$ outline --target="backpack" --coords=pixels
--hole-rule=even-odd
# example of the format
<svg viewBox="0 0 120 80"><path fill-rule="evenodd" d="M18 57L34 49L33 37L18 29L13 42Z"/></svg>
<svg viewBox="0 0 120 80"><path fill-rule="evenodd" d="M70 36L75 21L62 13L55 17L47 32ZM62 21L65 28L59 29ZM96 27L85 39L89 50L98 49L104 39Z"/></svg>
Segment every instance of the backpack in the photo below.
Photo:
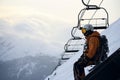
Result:
<svg viewBox="0 0 120 80"><path fill-rule="evenodd" d="M98 50L97 53L98 55L99 53L99 62L103 62L108 56L109 50L108 44L108 40L105 35L101 35L99 38L100 45Z"/></svg>
<svg viewBox="0 0 120 80"><path fill-rule="evenodd" d="M105 61L108 56L109 49L108 44L108 40L105 35L100 35L102 36L93 36L91 37L95 37L99 38L99 42L100 44L97 50L95 57L94 56L93 61L96 63L94 64L98 64L104 61L104 59ZM84 53L88 47L87 48L88 44L86 42L84 46L83 53Z"/></svg>

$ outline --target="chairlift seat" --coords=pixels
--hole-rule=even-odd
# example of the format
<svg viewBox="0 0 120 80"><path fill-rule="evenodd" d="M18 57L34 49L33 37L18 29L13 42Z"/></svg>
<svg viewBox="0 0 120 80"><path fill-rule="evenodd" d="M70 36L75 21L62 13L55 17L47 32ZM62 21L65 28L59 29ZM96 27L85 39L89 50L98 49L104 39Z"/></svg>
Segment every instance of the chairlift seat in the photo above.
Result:
<svg viewBox="0 0 120 80"><path fill-rule="evenodd" d="M94 29L101 29L99 30L103 29L107 29L109 27L105 26L100 26L94 27L93 25ZM82 28L83 27L80 27L80 31Z"/></svg>
<svg viewBox="0 0 120 80"><path fill-rule="evenodd" d="M96 26L98 27L94 27L94 29L107 29L107 26Z"/></svg>
<svg viewBox="0 0 120 80"><path fill-rule="evenodd" d="M70 52L78 52L80 50L68 50L64 51L69 53Z"/></svg>
<svg viewBox="0 0 120 80"><path fill-rule="evenodd" d="M80 37L76 37L72 38L72 40L79 40L83 38Z"/></svg>
<svg viewBox="0 0 120 80"><path fill-rule="evenodd" d="M62 58L62 60L68 60L70 58Z"/></svg>

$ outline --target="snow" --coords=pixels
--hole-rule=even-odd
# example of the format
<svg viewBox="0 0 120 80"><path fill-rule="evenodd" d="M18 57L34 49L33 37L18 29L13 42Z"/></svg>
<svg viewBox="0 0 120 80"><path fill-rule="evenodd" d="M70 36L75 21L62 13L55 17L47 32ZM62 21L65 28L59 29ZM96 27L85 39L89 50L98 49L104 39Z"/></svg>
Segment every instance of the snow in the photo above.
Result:
<svg viewBox="0 0 120 80"><path fill-rule="evenodd" d="M49 76L44 80L74 80L73 71L73 66L74 62L78 60L78 59L82 53L82 50L80 51L72 57L66 62L64 63L60 66ZM120 19L118 19L118 20L114 22L114 23L109 26L109 28L108 28L102 32L100 33L105 35L106 35L106 36L108 39L109 43L108 43L110 51L109 54L109 56L115 51L119 48L120 48L120 35L119 37L120 31L119 32L120 28Z"/></svg>
<svg viewBox="0 0 120 80"><path fill-rule="evenodd" d="M120 30L119 32L120 28L120 19L118 19L118 20L114 22L114 23L110 25L110 27L103 32L101 33L104 34L107 36L109 43L109 47L110 51L109 55L110 55L120 47Z"/></svg>

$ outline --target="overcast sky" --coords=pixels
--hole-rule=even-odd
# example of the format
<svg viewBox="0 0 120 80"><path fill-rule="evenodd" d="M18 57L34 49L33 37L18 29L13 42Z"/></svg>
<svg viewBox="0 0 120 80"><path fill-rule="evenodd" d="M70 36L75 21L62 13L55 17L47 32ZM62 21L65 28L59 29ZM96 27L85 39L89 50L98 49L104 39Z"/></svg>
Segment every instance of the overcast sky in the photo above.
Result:
<svg viewBox="0 0 120 80"><path fill-rule="evenodd" d="M0 35L3 34L3 36L7 35L11 35L17 37L14 39L18 38L27 40L27 39L32 40L36 40L41 42L42 43L42 41L47 44L49 44L45 46L45 49L42 49L43 52L47 50L48 51L50 50L52 54L56 48L56 51L61 53L61 51L63 51L64 44L68 41L67 40L71 38L71 36L70 32L72 28L72 27L77 25L77 16L80 10L84 7L81 1L82 0L0 0ZM110 19L110 24L120 18L120 13L119 6L120 0L104 0L103 4L101 6L105 8L106 8L109 13ZM93 4L94 3L99 3L100 0L91 0ZM55 48L53 49L49 48L50 45L50 47L52 46ZM23 42L22 39L20 44ZM24 46L27 48L28 45ZM21 51L21 47L20 45L20 49ZM40 46L44 47L42 45ZM56 53L55 54L56 56Z"/></svg>
<svg viewBox="0 0 120 80"><path fill-rule="evenodd" d="M77 20L77 15L79 11L83 8L84 8L82 2L81 4L81 0L0 0L0 17L8 17L15 16L13 17L18 16L16 17L23 16L31 16L29 15L36 16L34 15L41 16L41 15L54 16L56 18L64 20L69 22L73 24L75 24ZM108 10L110 17L110 22L112 22L119 18L120 17L120 13L119 6L120 0L104 0L103 4L101 5ZM90 0L96 2L101 1L99 0Z"/></svg>

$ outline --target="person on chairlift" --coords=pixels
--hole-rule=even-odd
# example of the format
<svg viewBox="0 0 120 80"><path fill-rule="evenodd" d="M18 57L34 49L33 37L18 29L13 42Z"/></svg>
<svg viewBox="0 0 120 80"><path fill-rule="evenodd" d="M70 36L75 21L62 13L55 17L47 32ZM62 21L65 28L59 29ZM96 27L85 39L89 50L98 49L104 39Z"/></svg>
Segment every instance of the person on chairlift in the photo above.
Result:
<svg viewBox="0 0 120 80"><path fill-rule="evenodd" d="M83 26L81 30L84 35L86 39L85 45L84 48L83 53L79 59L77 59L79 60L75 62L73 68L74 76L74 80L83 80L84 76L85 78L85 73L84 69L86 66L93 65L97 62L98 59L99 61L99 55L98 57L97 53L99 50L98 49L100 44L98 36L99 38L100 34L100 33L96 31L94 31L94 27L90 24L87 24Z"/></svg>

